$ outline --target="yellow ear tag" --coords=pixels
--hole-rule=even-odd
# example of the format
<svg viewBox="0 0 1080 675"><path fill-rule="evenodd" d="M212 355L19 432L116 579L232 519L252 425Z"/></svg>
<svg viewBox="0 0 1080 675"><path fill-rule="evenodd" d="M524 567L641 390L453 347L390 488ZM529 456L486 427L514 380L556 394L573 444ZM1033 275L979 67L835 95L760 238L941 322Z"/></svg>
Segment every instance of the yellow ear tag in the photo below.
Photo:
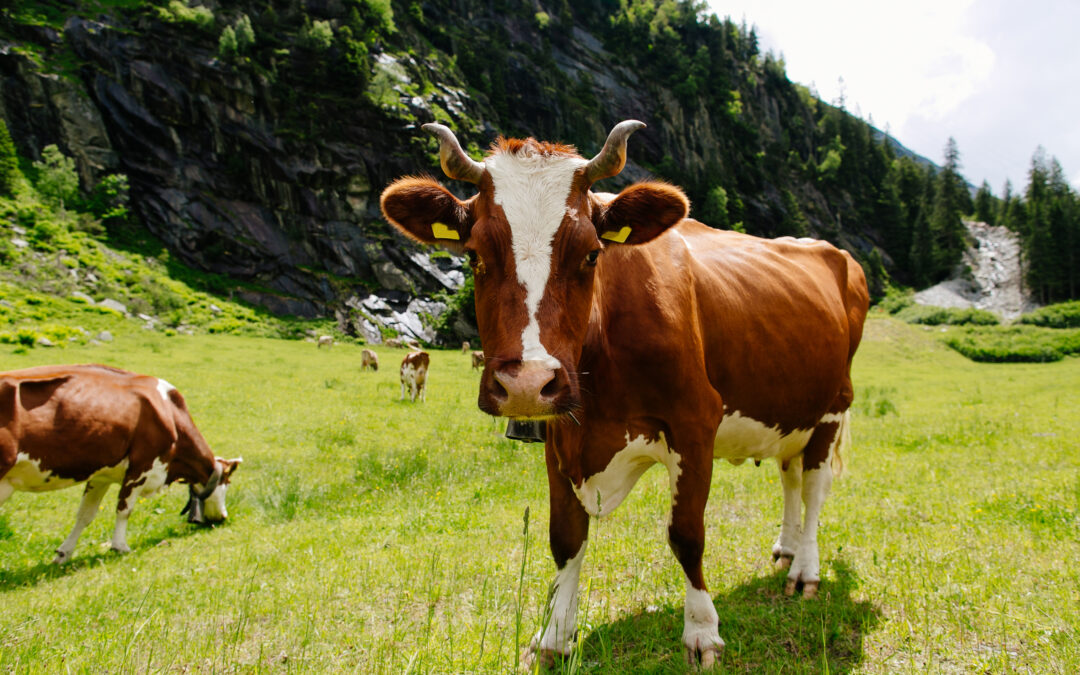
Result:
<svg viewBox="0 0 1080 675"><path fill-rule="evenodd" d="M609 240L618 243L625 243L632 230L631 226L625 226L617 232L613 231L608 231L602 234L601 238Z"/></svg>
<svg viewBox="0 0 1080 675"><path fill-rule="evenodd" d="M449 228L448 226L441 222L434 222L432 225L432 230L433 236L437 239L460 240L460 236L458 232Z"/></svg>

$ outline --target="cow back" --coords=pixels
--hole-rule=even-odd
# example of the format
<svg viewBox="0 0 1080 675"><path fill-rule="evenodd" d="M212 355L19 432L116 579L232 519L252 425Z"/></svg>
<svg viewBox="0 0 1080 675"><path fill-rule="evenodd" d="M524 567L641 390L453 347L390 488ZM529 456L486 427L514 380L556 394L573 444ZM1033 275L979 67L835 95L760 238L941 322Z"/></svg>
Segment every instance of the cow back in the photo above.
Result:
<svg viewBox="0 0 1080 675"><path fill-rule="evenodd" d="M726 410L738 410L770 426L779 425L784 430L812 427L848 383L849 364L859 340L868 302L862 270L848 255L825 242L787 238L765 240L735 232L715 230L689 219L648 245L607 250L596 291L605 340L587 340L580 370L597 373L594 382L608 382L607 390L623 392L637 400L620 402L647 410L666 407L685 392L717 397L716 404Z"/></svg>

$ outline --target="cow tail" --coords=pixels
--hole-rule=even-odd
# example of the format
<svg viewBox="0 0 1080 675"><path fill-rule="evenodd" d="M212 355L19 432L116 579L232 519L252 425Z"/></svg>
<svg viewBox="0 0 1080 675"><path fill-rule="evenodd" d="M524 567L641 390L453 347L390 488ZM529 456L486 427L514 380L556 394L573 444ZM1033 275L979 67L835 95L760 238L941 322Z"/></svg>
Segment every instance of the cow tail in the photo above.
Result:
<svg viewBox="0 0 1080 675"><path fill-rule="evenodd" d="M831 455L831 467L834 477L840 477L843 473L844 467L843 454L849 451L851 443L850 416L851 414L850 409L844 412L840 424L838 431L838 438L834 445Z"/></svg>

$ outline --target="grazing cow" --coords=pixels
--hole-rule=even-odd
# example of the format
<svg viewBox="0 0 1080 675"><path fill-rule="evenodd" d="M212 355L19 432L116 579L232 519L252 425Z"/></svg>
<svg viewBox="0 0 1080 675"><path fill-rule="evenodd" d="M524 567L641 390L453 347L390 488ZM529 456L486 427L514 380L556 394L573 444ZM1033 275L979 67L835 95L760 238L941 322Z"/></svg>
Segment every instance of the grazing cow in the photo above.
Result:
<svg viewBox="0 0 1080 675"><path fill-rule="evenodd" d="M373 371L378 371L378 357L376 353L369 349L363 349L361 353L362 360L361 369L362 371L369 368Z"/></svg>
<svg viewBox="0 0 1080 675"><path fill-rule="evenodd" d="M414 351L418 351L421 350L421 346L417 340L413 338L409 338L403 341L404 346Z"/></svg>
<svg viewBox="0 0 1080 675"><path fill-rule="evenodd" d="M126 539L128 517L139 498L151 495L175 481L189 484L190 498L185 510L191 522L218 521L226 519L225 493L232 474L241 461L216 458L193 422L182 395L165 380L98 365L62 365L29 368L0 374L0 504L15 491L44 492L87 483L73 530L56 551L55 564L69 561L81 533L97 513L99 504L111 483L120 483L116 521L111 543L113 551L130 552Z"/></svg>
<svg viewBox="0 0 1080 675"><path fill-rule="evenodd" d="M484 364L484 351L473 351L471 357L472 369L479 369L483 368Z"/></svg>
<svg viewBox="0 0 1080 675"><path fill-rule="evenodd" d="M850 255L825 242L787 238L769 240L710 228L688 217L688 201L677 187L652 181L633 185L616 194L591 192L596 181L618 174L625 163L627 137L644 124L628 120L614 127L598 156L586 161L572 147L525 139L500 139L482 163L468 157L449 128L434 123L423 126L439 138L441 165L449 177L475 183L478 194L463 202L430 178L405 177L388 186L381 197L382 212L391 223L421 242L444 245L467 256L474 274L476 316L487 359L479 386L479 408L492 415L542 422L550 493L550 545L558 569L549 606L551 620L533 642L528 658L546 661L570 651L576 624L578 578L586 548L589 517L611 514L649 465L660 463L668 469L672 497L667 536L686 581L683 642L689 659L708 668L724 645L718 633L718 615L707 589L701 563L705 542L704 512L715 460L776 459L784 492L782 527L772 557L789 568L785 592L814 596L819 582L818 517L849 429L848 411L853 394L849 368L860 338L869 299L863 271Z"/></svg>
<svg viewBox="0 0 1080 675"><path fill-rule="evenodd" d="M401 401L405 398L408 389L411 401L415 402L419 395L422 401L426 401L425 386L430 360L429 353L422 351L414 351L406 355L403 360L400 369L401 393Z"/></svg>
<svg viewBox="0 0 1080 675"><path fill-rule="evenodd" d="M401 338L389 338L384 341L385 346L392 348L403 348L404 344Z"/></svg>
<svg viewBox="0 0 1080 675"><path fill-rule="evenodd" d="M462 354L464 354L468 353L471 347L470 343L468 341L464 341L462 344Z"/></svg>
<svg viewBox="0 0 1080 675"><path fill-rule="evenodd" d="M329 348L333 346L334 341L332 336L323 335L318 338L317 347L318 348L325 346Z"/></svg>

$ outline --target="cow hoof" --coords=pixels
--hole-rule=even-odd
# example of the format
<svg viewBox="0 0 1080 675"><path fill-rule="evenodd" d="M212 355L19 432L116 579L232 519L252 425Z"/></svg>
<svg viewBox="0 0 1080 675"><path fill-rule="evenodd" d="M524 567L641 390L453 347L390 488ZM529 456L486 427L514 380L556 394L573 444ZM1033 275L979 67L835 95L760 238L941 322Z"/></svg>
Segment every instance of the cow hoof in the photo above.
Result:
<svg viewBox="0 0 1080 675"><path fill-rule="evenodd" d="M789 597L793 596L796 591L800 580L793 578L788 578L785 585L784 594Z"/></svg>
<svg viewBox="0 0 1080 675"><path fill-rule="evenodd" d="M799 578L795 578L789 577L786 582L784 592L786 596L790 597L801 589L803 599L814 599L818 597L818 592L820 581L803 581Z"/></svg>
<svg viewBox="0 0 1080 675"><path fill-rule="evenodd" d="M720 654L724 647L722 642L718 645L711 645L702 649L686 647L685 653L688 669L704 671L713 669L717 665Z"/></svg>
<svg viewBox="0 0 1080 675"><path fill-rule="evenodd" d="M111 544L111 550L117 553L122 554L126 554L131 553L130 547L125 544L120 546L115 544Z"/></svg>
<svg viewBox="0 0 1080 675"><path fill-rule="evenodd" d="M791 566L794 556L789 554L781 554L773 553L774 566L777 571L787 571Z"/></svg>
<svg viewBox="0 0 1080 675"><path fill-rule="evenodd" d="M71 558L71 554L60 550L56 550L56 555L51 563L58 565L66 564Z"/></svg>
<svg viewBox="0 0 1080 675"><path fill-rule="evenodd" d="M544 671L555 667L557 658L563 656L554 650L538 649L534 646L530 646L525 649L522 655L521 662L521 672L528 673L539 671Z"/></svg>

